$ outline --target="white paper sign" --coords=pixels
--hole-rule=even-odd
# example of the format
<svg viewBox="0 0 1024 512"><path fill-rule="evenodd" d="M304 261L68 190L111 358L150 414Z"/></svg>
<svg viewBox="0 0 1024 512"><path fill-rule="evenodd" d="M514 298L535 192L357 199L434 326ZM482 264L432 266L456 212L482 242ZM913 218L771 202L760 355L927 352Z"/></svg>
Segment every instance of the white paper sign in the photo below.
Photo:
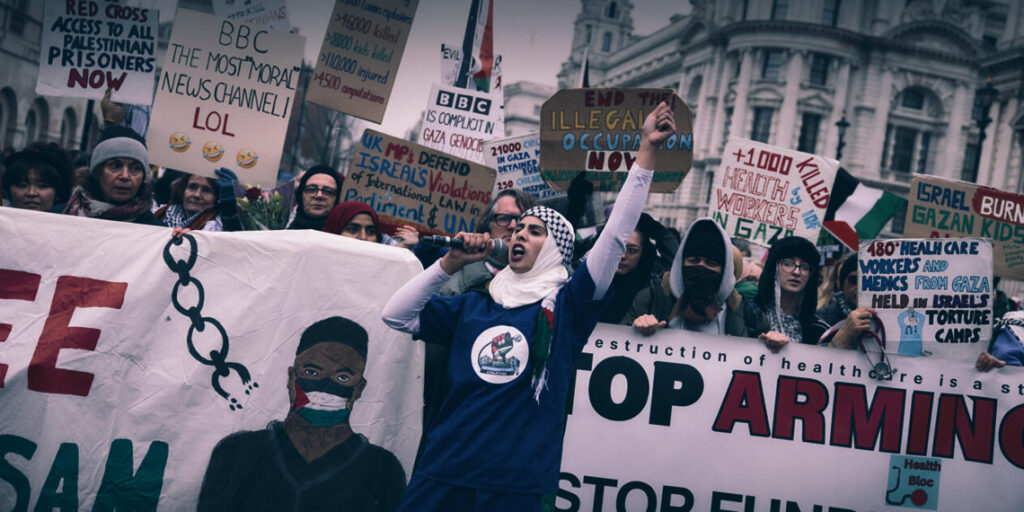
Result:
<svg viewBox="0 0 1024 512"><path fill-rule="evenodd" d="M40 62L36 93L43 95L100 99L108 88L112 90L112 100L121 103L147 105L152 103L157 50L158 10L96 0L47 0L45 4L41 46L39 54Z"/></svg>
<svg viewBox="0 0 1024 512"><path fill-rule="evenodd" d="M859 306L874 308L884 327L879 333L884 341L886 352L910 355L933 355L950 359L974 361L982 350L987 349L992 333L993 268L992 263L993 251L992 240L987 238L935 238L862 241L858 252Z"/></svg>
<svg viewBox="0 0 1024 512"><path fill-rule="evenodd" d="M151 163L213 178L215 169L226 166L235 172L243 184L258 184L269 189L276 185L283 145L298 83L304 42L303 37L254 25L182 9L178 11L158 86L147 140Z"/></svg>
<svg viewBox="0 0 1024 512"><path fill-rule="evenodd" d="M497 97L488 93L434 84L430 95L419 135L419 142L428 147L462 158L484 164L483 149L483 142L504 136L504 114L502 106Z"/></svg>
<svg viewBox="0 0 1024 512"><path fill-rule="evenodd" d="M216 15L243 22L264 26L278 30L287 31L291 29L285 0L213 0L213 8Z"/></svg>
<svg viewBox="0 0 1024 512"><path fill-rule="evenodd" d="M539 162L540 149L539 132L526 135L484 142L484 164L498 171L494 192L495 195L503 190L515 188L527 193L541 201L552 198L565 197L566 193L553 190L544 181L540 173Z"/></svg>
<svg viewBox="0 0 1024 512"><path fill-rule="evenodd" d="M740 138L730 137L724 151L719 169L714 176L709 214L723 227L730 237L745 239L763 246L770 246L775 240L788 236L800 236L816 244L839 164L836 160Z"/></svg>

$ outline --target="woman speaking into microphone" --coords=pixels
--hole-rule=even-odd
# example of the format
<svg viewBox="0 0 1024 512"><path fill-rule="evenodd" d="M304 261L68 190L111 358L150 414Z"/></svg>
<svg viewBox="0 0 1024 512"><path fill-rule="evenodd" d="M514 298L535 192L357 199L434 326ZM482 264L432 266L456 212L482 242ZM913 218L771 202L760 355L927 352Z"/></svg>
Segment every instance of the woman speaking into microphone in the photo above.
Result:
<svg viewBox="0 0 1024 512"><path fill-rule="evenodd" d="M539 205L522 213L509 243L509 265L495 276L487 293L467 293L451 297L434 296L453 274L467 264L485 259L492 246L489 234L458 233L464 248L455 248L396 292L383 309L383 321L392 328L412 334L426 342L451 345L448 376L452 387L427 435L425 447L397 510L524 511L541 510L543 495L557 491L566 398L576 360L606 306L610 284L626 244L638 221L653 175L657 149L676 129L671 109L664 102L645 118L639 154L616 200L616 207L586 260L569 276L575 230L559 212Z"/></svg>

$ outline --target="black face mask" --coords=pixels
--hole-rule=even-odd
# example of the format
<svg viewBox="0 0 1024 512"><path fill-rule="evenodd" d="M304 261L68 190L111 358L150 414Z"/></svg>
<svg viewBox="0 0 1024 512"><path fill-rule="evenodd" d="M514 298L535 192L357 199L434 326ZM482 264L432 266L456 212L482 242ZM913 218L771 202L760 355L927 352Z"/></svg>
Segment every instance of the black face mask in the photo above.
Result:
<svg viewBox="0 0 1024 512"><path fill-rule="evenodd" d="M695 312L703 314L705 307L717 303L717 294L721 283L722 273L711 270L702 265L682 265L682 271L684 290L683 296L684 304L689 306Z"/></svg>

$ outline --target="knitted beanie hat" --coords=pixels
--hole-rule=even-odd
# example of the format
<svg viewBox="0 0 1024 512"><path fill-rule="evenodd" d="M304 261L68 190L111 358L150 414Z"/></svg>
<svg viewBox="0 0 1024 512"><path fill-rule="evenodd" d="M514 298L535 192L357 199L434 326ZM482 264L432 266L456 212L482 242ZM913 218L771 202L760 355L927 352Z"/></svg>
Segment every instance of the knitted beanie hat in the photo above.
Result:
<svg viewBox="0 0 1024 512"><path fill-rule="evenodd" d="M105 128L100 136L100 140L92 152L90 163L90 170L94 172L108 160L114 158L127 158L135 160L141 163L144 169L144 181L148 180L149 172L148 150L144 140L130 128L119 125L112 125Z"/></svg>

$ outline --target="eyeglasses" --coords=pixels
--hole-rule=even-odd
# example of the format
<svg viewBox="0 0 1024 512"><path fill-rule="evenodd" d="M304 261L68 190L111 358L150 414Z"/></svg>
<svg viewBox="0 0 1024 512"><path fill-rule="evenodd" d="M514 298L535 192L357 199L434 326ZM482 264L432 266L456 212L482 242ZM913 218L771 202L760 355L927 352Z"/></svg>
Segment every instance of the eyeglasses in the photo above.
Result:
<svg viewBox="0 0 1024 512"><path fill-rule="evenodd" d="M492 214L492 222L499 226L504 227L508 227L512 221L518 219L518 215L506 214Z"/></svg>
<svg viewBox="0 0 1024 512"><path fill-rule="evenodd" d="M303 188L303 193L308 196L316 196L317 193L321 193L325 196L333 196L337 194L337 189L330 187L319 187L315 185L308 185Z"/></svg>
<svg viewBox="0 0 1024 512"><path fill-rule="evenodd" d="M809 264L805 263L801 263L797 264L794 260L789 259L785 259L780 262L781 267L784 271L791 272L798 268L800 272L805 274L810 272L811 268Z"/></svg>

